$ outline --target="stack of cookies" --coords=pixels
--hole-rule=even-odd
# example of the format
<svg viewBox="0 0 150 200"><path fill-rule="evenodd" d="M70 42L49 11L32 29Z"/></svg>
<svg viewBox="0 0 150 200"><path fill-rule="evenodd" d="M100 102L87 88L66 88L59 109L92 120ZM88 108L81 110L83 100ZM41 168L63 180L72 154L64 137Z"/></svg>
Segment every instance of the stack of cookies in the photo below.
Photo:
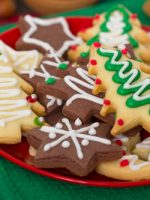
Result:
<svg viewBox="0 0 150 200"><path fill-rule="evenodd" d="M147 33L143 29L141 24L136 15L131 13L124 7L119 5L100 15L96 15L93 21L93 26L87 29L80 31L76 36L72 34L66 20L61 17L49 19L40 19L27 15L19 18L18 27L22 35L16 43L16 50L14 50L0 40L0 50L1 54L0 59L0 88L0 143L7 144L12 144L21 142L21 136L25 136L30 146L30 152L33 157L33 165L39 168L64 168L78 176L85 176L95 170L98 173L115 179L126 180L139 180L150 179L150 137L144 138L141 130L144 129L150 133L150 63L150 38Z"/></svg>

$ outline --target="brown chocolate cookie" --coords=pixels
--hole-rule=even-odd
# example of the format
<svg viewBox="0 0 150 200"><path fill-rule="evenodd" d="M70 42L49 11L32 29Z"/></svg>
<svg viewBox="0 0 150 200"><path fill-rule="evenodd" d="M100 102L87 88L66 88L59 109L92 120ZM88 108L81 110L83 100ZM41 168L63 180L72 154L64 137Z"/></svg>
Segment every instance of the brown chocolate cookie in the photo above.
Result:
<svg viewBox="0 0 150 200"><path fill-rule="evenodd" d="M17 41L16 45L16 49L19 50L25 50L36 49L42 53L44 53L48 51L52 52L51 53L55 51L58 57L59 54L59 56L63 55L68 48L73 45L75 45L81 43L81 39L73 35L69 29L69 27L66 20L62 17L55 18L49 19L42 19L30 16L31 15L27 15L25 16L20 18L17 25L22 34L21 38Z"/></svg>
<svg viewBox="0 0 150 200"><path fill-rule="evenodd" d="M83 125L80 119L78 118L74 121L69 120L69 119L62 116L55 126L51 127L46 125L42 127L28 132L28 141L30 145L37 149L37 153L35 157L34 163L36 167L43 168L65 168L67 169L76 175L81 176L85 176L94 170L95 167L98 162L110 160L114 160L122 157L122 152L121 148L117 145L112 143L111 140L107 139L111 128L108 124L95 122L96 123L88 123Z"/></svg>

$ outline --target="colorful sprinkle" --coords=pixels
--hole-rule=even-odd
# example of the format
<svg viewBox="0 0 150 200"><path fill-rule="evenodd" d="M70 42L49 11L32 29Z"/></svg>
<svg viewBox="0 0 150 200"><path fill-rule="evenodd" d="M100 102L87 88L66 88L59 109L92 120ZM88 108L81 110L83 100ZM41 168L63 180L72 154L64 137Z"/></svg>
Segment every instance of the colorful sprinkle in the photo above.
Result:
<svg viewBox="0 0 150 200"><path fill-rule="evenodd" d="M100 19L100 15L98 14L96 14L94 18L95 19L97 20Z"/></svg>
<svg viewBox="0 0 150 200"><path fill-rule="evenodd" d="M72 50L76 50L77 49L77 45L73 45L69 48Z"/></svg>
<svg viewBox="0 0 150 200"><path fill-rule="evenodd" d="M136 13L132 13L134 14L131 14L130 18L132 19L136 19L137 18L137 14Z"/></svg>
<svg viewBox="0 0 150 200"><path fill-rule="evenodd" d="M116 140L116 143L118 146L122 146L122 141L120 140Z"/></svg>
<svg viewBox="0 0 150 200"><path fill-rule="evenodd" d="M104 99L103 102L103 104L107 106L111 104L110 100L108 99Z"/></svg>
<svg viewBox="0 0 150 200"><path fill-rule="evenodd" d="M81 52L80 55L82 58L87 58L89 56L89 52Z"/></svg>
<svg viewBox="0 0 150 200"><path fill-rule="evenodd" d="M96 78L98 79L95 80L95 84L98 85L102 83L101 79Z"/></svg>
<svg viewBox="0 0 150 200"><path fill-rule="evenodd" d="M97 61L93 59L91 60L90 61L91 66L92 65L96 65L97 63Z"/></svg>
<svg viewBox="0 0 150 200"><path fill-rule="evenodd" d="M94 41L93 46L97 48L101 47L101 44L99 42L95 42Z"/></svg>
<svg viewBox="0 0 150 200"><path fill-rule="evenodd" d="M35 124L39 126L43 126L45 122L45 119L42 117L35 117L34 122Z"/></svg>
<svg viewBox="0 0 150 200"><path fill-rule="evenodd" d="M119 126L122 126L124 123L125 122L121 119L117 119L119 120L117 122Z"/></svg>
<svg viewBox="0 0 150 200"><path fill-rule="evenodd" d="M59 64L58 68L62 70L66 70L68 67L69 66L65 63L60 63L62 64Z"/></svg>
<svg viewBox="0 0 150 200"><path fill-rule="evenodd" d="M121 50L122 54L126 55L128 52L127 48L125 48Z"/></svg>
<svg viewBox="0 0 150 200"><path fill-rule="evenodd" d="M56 80L55 78L51 77L49 78L45 81L48 85L52 85L55 84Z"/></svg>
<svg viewBox="0 0 150 200"><path fill-rule="evenodd" d="M37 101L37 95L36 94L32 94L28 96L27 95L26 99L28 102L33 103Z"/></svg>
<svg viewBox="0 0 150 200"><path fill-rule="evenodd" d="M125 167L129 165L129 162L126 158L124 161L123 159L120 163L120 166L123 167Z"/></svg>

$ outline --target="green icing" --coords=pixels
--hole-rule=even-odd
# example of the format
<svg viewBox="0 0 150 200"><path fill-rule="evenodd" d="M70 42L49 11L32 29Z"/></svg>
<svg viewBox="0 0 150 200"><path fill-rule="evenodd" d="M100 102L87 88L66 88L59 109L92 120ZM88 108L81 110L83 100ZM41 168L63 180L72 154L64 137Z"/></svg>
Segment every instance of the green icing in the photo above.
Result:
<svg viewBox="0 0 150 200"><path fill-rule="evenodd" d="M139 99L146 91L150 91L150 78L144 79L146 80L141 80L141 82L137 81L141 79L141 73L138 69L134 69L132 65L132 62L128 61L120 61L121 55L122 57L121 51L117 50L106 50L106 48L103 52L101 48L99 48L98 50L97 48L97 53L102 56L110 58L106 61L105 65L105 69L108 71L115 71L115 73L112 77L112 79L115 83L120 84L120 85L117 90L117 93L122 96L131 95L127 100L126 103L127 106L131 108L134 108L148 104L150 104L150 96L147 96L147 98L145 94L145 98L137 100L135 97L135 94Z"/></svg>
<svg viewBox="0 0 150 200"><path fill-rule="evenodd" d="M60 63L62 64L59 64L58 68L62 70L66 70L68 67L69 66L65 63Z"/></svg>
<svg viewBox="0 0 150 200"><path fill-rule="evenodd" d="M48 78L45 82L49 85L50 84L51 85L55 84L56 80L55 78L52 77Z"/></svg>
<svg viewBox="0 0 150 200"><path fill-rule="evenodd" d="M86 58L89 57L89 51L87 52L81 52L80 55L82 58Z"/></svg>

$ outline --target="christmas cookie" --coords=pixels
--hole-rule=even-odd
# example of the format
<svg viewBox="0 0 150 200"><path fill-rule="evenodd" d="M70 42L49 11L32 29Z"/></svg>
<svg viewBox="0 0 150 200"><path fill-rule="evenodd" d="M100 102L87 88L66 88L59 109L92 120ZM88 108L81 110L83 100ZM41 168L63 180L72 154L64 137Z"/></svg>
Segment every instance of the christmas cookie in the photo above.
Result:
<svg viewBox="0 0 150 200"><path fill-rule="evenodd" d="M138 133L136 136L132 137L120 136L118 135L115 139L116 143L118 143L122 149L124 153L124 156L120 159L113 161L100 163L97 167L96 170L97 173L116 179L123 180L136 181L143 180L147 179L148 181L150 178L150 161L141 159L136 153L132 153L132 149L133 150L135 146L138 146L137 142L138 144L140 141L140 137ZM140 146L141 144L141 143L139 144Z"/></svg>
<svg viewBox="0 0 150 200"><path fill-rule="evenodd" d="M88 123L83 125L80 119L78 118L74 121L69 120L69 119L62 116L58 122L52 127L46 125L28 132L28 141L30 145L37 149L37 152L34 159L34 165L40 168L66 168L74 174L78 176L85 176L94 170L97 163L105 160L113 160L116 158L121 158L122 154L121 148L112 142L108 137L110 129L110 126L104 123L97 123L99 122L92 123Z"/></svg>
<svg viewBox="0 0 150 200"><path fill-rule="evenodd" d="M121 50L122 50L127 53L126 44L131 44L131 45L134 50L136 57L141 59L145 62L150 62L150 38L147 33L147 32L142 29L142 26L135 14L133 14L129 13L125 7L121 6L117 6L117 7L112 8L107 12L99 16L92 28L82 31L78 34L87 42L85 43L80 45L75 48L71 48L69 52L68 53L69 57L73 60L76 60L80 55L83 56L87 56L89 52L89 49L93 42L98 42L105 46L106 47L116 47Z"/></svg>
<svg viewBox="0 0 150 200"><path fill-rule="evenodd" d="M150 132L150 128L149 124L150 116L149 108L150 98L149 94L150 82L150 78L149 74L147 74L140 70L142 63L140 62L125 58L120 50L102 48L102 47L98 48L92 45L89 65L88 64L89 73L92 75L97 75L97 79L99 80L99 84L95 84L93 92L96 94L103 92L105 92L105 98L110 104L104 104L100 112L101 116L105 116L110 113L115 112L116 114L115 123L111 132L114 135L125 132L139 125L143 126L143 128Z"/></svg>
<svg viewBox="0 0 150 200"><path fill-rule="evenodd" d="M21 70L20 73L21 77L31 84L33 86L38 97L38 100L44 105L46 109L46 113L48 114L55 110L56 108L61 106L63 104L63 100L61 98L57 98L52 95L47 94L49 93L44 93L44 94L36 86L42 84L42 86L47 87L47 85L55 84L56 80L58 80L62 77L63 77L67 74L68 74L67 68L69 67L69 63L68 61L64 61L61 57L56 56L55 54L47 53L42 60L39 66L35 70L35 68L27 70Z"/></svg>
<svg viewBox="0 0 150 200"><path fill-rule="evenodd" d="M20 71L23 70L29 70L37 68L42 58L42 54L35 50L25 51L16 51L7 45L2 41L0 41L0 61L5 62L3 63L7 65L10 62L13 64L11 65L16 73L20 74Z"/></svg>
<svg viewBox="0 0 150 200"><path fill-rule="evenodd" d="M17 143L21 141L21 131L26 131L35 127L37 127L37 124L40 123L40 119L38 117L38 115L43 115L45 110L44 109L42 105L38 103L36 99L36 95L30 93L34 90L33 89L32 86L26 82L14 73L10 62L9 65L4 65L1 61L0 66L0 143L11 144Z"/></svg>
<svg viewBox="0 0 150 200"><path fill-rule="evenodd" d="M16 49L19 50L27 50L36 49L41 52L44 53L48 51L50 51L50 53L54 53L54 50L57 56L62 56L70 46L75 45L81 43L81 39L80 38L73 35L69 29L69 27L66 20L62 17L55 18L49 19L42 19L30 16L31 15L27 15L19 18L18 27L22 34L21 38L17 41L16 45Z"/></svg>

